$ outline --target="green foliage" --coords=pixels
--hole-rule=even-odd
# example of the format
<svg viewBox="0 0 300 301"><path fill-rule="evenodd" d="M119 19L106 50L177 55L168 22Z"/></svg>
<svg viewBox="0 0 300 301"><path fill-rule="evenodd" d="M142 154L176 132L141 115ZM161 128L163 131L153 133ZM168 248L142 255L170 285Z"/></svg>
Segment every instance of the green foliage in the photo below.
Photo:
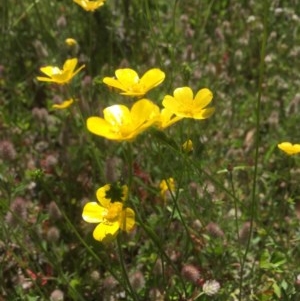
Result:
<svg viewBox="0 0 300 301"><path fill-rule="evenodd" d="M0 4L0 286L0 300L55 300L55 294L63 293L65 300L267 300L299 300L300 296L299 161L298 156L288 157L276 147L282 141L300 142L297 127L299 123L299 48L300 12L296 1L273 1L131 0L107 0L104 6L92 13L87 12L71 1L17 0L3 0ZM134 68L140 75L151 68L159 68L166 73L166 80L146 96L161 107L162 98L178 87L190 86L194 92L206 87L214 92L213 104L216 108L215 114L207 120L182 120L163 131L152 128L131 142L114 142L93 135L86 130L86 119L91 116L99 116L104 108L113 104L132 105L134 99L119 95L105 86L101 80L106 76L113 76L116 69L125 67ZM137 227L129 234L120 233L116 242L103 244L93 239L94 226L83 222L81 214L87 201L96 201L95 190L107 183L121 183L129 186L128 206L135 210ZM66 87L36 81L41 65L62 66L66 59L74 57L87 67ZM61 111L52 109L52 105L70 97L75 98L75 105ZM176 188L161 196L160 181L174 178ZM187 154L181 146L188 139L193 140L193 150ZM221 288L203 286L210 280L216 281ZM76 46L67 46L65 38L75 38Z"/></svg>

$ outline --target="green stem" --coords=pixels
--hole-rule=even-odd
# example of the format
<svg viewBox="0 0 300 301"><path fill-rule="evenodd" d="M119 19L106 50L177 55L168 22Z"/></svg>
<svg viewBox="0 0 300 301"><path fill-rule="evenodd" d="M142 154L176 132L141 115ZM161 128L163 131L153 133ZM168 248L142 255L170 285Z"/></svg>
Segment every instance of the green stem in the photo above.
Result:
<svg viewBox="0 0 300 301"><path fill-rule="evenodd" d="M181 281L183 289L185 294L187 293L185 285L185 281L180 276L180 272L174 264L172 260L170 258L165 252L160 240L156 233L147 225L144 223L143 223L138 211L136 209L136 219L138 223L138 226L139 224L148 236L149 236L160 252L162 256L166 261L172 268L179 277L180 282Z"/></svg>
<svg viewBox="0 0 300 301"><path fill-rule="evenodd" d="M123 283L123 279L120 278L112 269L109 265L104 265L103 261L99 258L99 257L92 249L84 240L74 226L63 210L62 213L62 214L69 227L79 240L85 248L96 261L97 262L105 267L110 274L116 279L118 283L122 284ZM124 284L123 286L126 292L130 294L130 293Z"/></svg>
<svg viewBox="0 0 300 301"><path fill-rule="evenodd" d="M253 232L254 221L257 214L257 209L258 201L256 197L257 184L258 170L259 148L260 144L260 121L261 107L262 85L264 77L264 71L265 67L264 60L266 51L267 35L267 23L268 19L267 15L269 6L267 1L265 1L263 10L264 14L264 23L263 21L264 28L261 46L259 72L258 93L256 105L256 122L255 129L256 127L255 144L254 167L252 190L250 208L250 225L249 234L244 255L243 256L240 273L239 298L239 300L243 300L242 291L245 265L248 253L249 253Z"/></svg>
<svg viewBox="0 0 300 301"><path fill-rule="evenodd" d="M138 301L139 299L130 282L127 271L125 265L123 253L122 248L121 237L119 234L117 237L117 242L119 258L121 266L122 273L123 279L124 279L126 283L131 296L134 300Z"/></svg>
<svg viewBox="0 0 300 301"><path fill-rule="evenodd" d="M233 178L232 171L230 170L228 171L229 175L229 180L231 184L231 187L232 193L235 197L234 198L234 207L235 221L236 233L238 244L237 243L238 253L240 264L242 264L241 248L239 242L240 238L239 231L239 225L238 220L239 222L238 211L238 199L236 196L235 188L233 182Z"/></svg>

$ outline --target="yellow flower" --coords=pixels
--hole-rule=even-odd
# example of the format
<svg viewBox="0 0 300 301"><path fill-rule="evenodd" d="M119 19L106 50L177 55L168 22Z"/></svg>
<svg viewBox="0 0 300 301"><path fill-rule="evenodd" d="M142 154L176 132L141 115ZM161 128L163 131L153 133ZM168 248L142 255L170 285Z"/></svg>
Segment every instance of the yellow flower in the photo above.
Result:
<svg viewBox="0 0 300 301"><path fill-rule="evenodd" d="M193 91L188 87L182 87L174 90L174 97L169 95L165 96L162 103L164 107L173 113L177 116L185 118L204 119L208 118L213 114L215 110L213 107L205 108L211 101L213 97L212 93L209 89L205 88L198 91L194 99L193 95Z"/></svg>
<svg viewBox="0 0 300 301"><path fill-rule="evenodd" d="M157 122L156 121L156 126L160 129L164 129L172 125L183 118L184 117L179 117L174 115L174 113L169 110L165 108L161 110L160 115Z"/></svg>
<svg viewBox="0 0 300 301"><path fill-rule="evenodd" d="M278 148L280 149L289 155L293 155L299 153L300 153L300 144L292 144L289 142L283 142L279 144L278 143Z"/></svg>
<svg viewBox="0 0 300 301"><path fill-rule="evenodd" d="M72 104L74 101L72 98L67 100L66 100L59 104L54 104L53 103L52 108L57 109L65 109L72 105Z"/></svg>
<svg viewBox="0 0 300 301"><path fill-rule="evenodd" d="M123 195L119 196L119 198L114 199L109 197L108 194L113 189L111 185L107 184L97 190L96 195L99 202L90 202L85 205L83 209L82 217L86 222L91 223L99 223L96 227L93 232L94 239L100 241L104 242L108 242L115 238L119 231L119 229L126 232L130 232L135 225L135 215L134 211L130 208L124 208L124 202L127 196L127 192L128 190L127 186L122 186L120 191L123 191Z"/></svg>
<svg viewBox="0 0 300 301"><path fill-rule="evenodd" d="M163 200L166 201L168 196L170 196L170 193L175 192L175 183L174 178L171 177L165 180L162 180L159 185L160 190L160 194Z"/></svg>
<svg viewBox="0 0 300 301"><path fill-rule="evenodd" d="M104 77L103 82L109 86L116 88L122 91L121 94L131 96L142 96L146 94L149 90L159 85L165 78L165 73L159 69L156 68L148 70L140 79L136 71L127 68L121 69L116 70L115 74L115 78L111 77Z"/></svg>
<svg viewBox="0 0 300 301"><path fill-rule="evenodd" d="M37 77L37 80L42 81L49 82L53 82L59 84L65 84L69 83L72 78L81 70L85 67L84 65L80 67L75 71L74 70L76 66L78 61L76 57L72 59L68 59L65 63L64 62L63 69L58 68L60 67L52 66L48 66L40 68L41 71L49 77Z"/></svg>
<svg viewBox="0 0 300 301"><path fill-rule="evenodd" d="M81 6L84 10L89 11L93 11L100 7L104 4L105 0L97 0L93 1L85 0L72 0L76 3Z"/></svg>
<svg viewBox="0 0 300 301"><path fill-rule="evenodd" d="M183 151L187 152L188 153L192 151L193 149L193 144L192 140L189 139L183 143L182 147Z"/></svg>
<svg viewBox="0 0 300 301"><path fill-rule="evenodd" d="M108 139L117 141L132 140L139 134L145 130L153 124L157 119L159 115L159 108L153 103L147 99L141 99L133 104L133 105L130 111L126 106L122 105L115 105L105 108L103 111L104 118L96 117L91 117L87 119L87 127L89 131L97 135L102 136Z"/></svg>
<svg viewBox="0 0 300 301"><path fill-rule="evenodd" d="M65 41L65 43L69 46L73 46L77 44L77 41L75 39L71 38L67 38Z"/></svg>

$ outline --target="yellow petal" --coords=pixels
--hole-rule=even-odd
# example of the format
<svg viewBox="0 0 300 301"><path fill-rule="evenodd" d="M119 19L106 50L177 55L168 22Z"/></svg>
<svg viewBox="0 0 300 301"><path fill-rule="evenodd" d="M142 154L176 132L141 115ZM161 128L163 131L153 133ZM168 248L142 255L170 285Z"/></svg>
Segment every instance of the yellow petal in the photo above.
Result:
<svg viewBox="0 0 300 301"><path fill-rule="evenodd" d="M87 129L94 134L104 137L105 137L108 139L116 140L119 139L120 135L120 133L116 132L113 131L112 125L102 118L98 117L89 117L87 120Z"/></svg>
<svg viewBox="0 0 300 301"><path fill-rule="evenodd" d="M84 9L87 11L91 11L92 12L103 5L105 0L97 0L93 1L83 0L72 0L79 5Z"/></svg>
<svg viewBox="0 0 300 301"><path fill-rule="evenodd" d="M123 68L125 69L120 69L116 70L115 74L120 83L124 86L124 87L129 88L133 85L138 83L139 81L139 77L137 73L133 70L128 68Z"/></svg>
<svg viewBox="0 0 300 301"><path fill-rule="evenodd" d="M61 104L54 104L53 103L52 108L57 109L64 109L69 107L74 101L72 98L71 99L63 101Z"/></svg>
<svg viewBox="0 0 300 301"><path fill-rule="evenodd" d="M300 144L292 144L289 142L285 142L278 144L278 148L285 152L286 153L290 155L292 155L296 154L300 152Z"/></svg>
<svg viewBox="0 0 300 301"><path fill-rule="evenodd" d="M108 107L103 110L104 118L107 122L114 126L117 125L122 125L122 124L130 122L130 112L128 108L126 106L122 105L115 105Z"/></svg>
<svg viewBox="0 0 300 301"><path fill-rule="evenodd" d="M177 102L174 97L170 95L166 95L163 100L162 103L163 106L169 111L173 113L176 111L177 111L178 106Z"/></svg>
<svg viewBox="0 0 300 301"><path fill-rule="evenodd" d="M121 214L119 224L120 222L120 229L127 232L130 232L133 228L135 224L135 212L130 208L125 208L127 209L123 210Z"/></svg>
<svg viewBox="0 0 300 301"><path fill-rule="evenodd" d="M133 105L131 110L132 118L137 124L142 123L146 120L150 121L152 119L159 116L160 112L159 107L156 105L151 101L147 99L143 99L136 101Z"/></svg>
<svg viewBox="0 0 300 301"><path fill-rule="evenodd" d="M48 82L56 82L51 78L45 77L41 77L39 76L35 78L39 81Z"/></svg>
<svg viewBox="0 0 300 301"><path fill-rule="evenodd" d="M163 129L164 129L172 125L178 121L182 119L182 117L174 116L174 113L168 109L166 108L165 108L161 110L160 117L157 123L158 128Z"/></svg>
<svg viewBox="0 0 300 301"><path fill-rule="evenodd" d="M55 66L45 66L40 68L41 72L42 72L48 76L51 77L54 75L63 73L62 72L62 70Z"/></svg>
<svg viewBox="0 0 300 301"><path fill-rule="evenodd" d="M84 68L85 68L85 65L80 66L74 73L73 71L72 77L73 77Z"/></svg>
<svg viewBox="0 0 300 301"><path fill-rule="evenodd" d="M191 88L187 87L183 87L179 88L176 88L174 91L174 97L178 102L183 103L188 102L192 100L193 100L193 92Z"/></svg>
<svg viewBox="0 0 300 301"><path fill-rule="evenodd" d="M121 84L117 79L110 77L105 77L103 80L103 82L107 85L112 87L115 88L122 90L126 90L126 87Z"/></svg>
<svg viewBox="0 0 300 301"><path fill-rule="evenodd" d="M108 208L111 202L112 201L108 198L107 197L107 192L110 190L111 186L110 184L107 184L101 187L96 191L96 195L97 199L101 205L105 208Z"/></svg>
<svg viewBox="0 0 300 301"><path fill-rule="evenodd" d="M66 71L64 70L68 70L72 72L73 72L76 66L78 61L77 58L74 58L66 60L63 66L63 70Z"/></svg>
<svg viewBox="0 0 300 301"><path fill-rule="evenodd" d="M140 80L141 85L143 85L145 86L147 91L160 84L165 78L165 73L159 69L158 68L154 68L152 69L151 69L144 74Z"/></svg>
<svg viewBox="0 0 300 301"><path fill-rule="evenodd" d="M213 107L209 108L200 110L200 112L198 112L194 113L192 117L195 119L199 119L197 120L203 119L210 118L208 117L212 116L215 111L215 108Z"/></svg>
<svg viewBox="0 0 300 301"><path fill-rule="evenodd" d="M101 241L105 243L110 241L114 239L118 233L119 227L119 223L117 222L113 223L101 223L94 229L93 236L95 240Z"/></svg>
<svg viewBox="0 0 300 301"><path fill-rule="evenodd" d="M82 217L86 222L91 223L98 223L103 222L104 218L103 218L107 212L107 209L99 205L98 203L94 202L90 202L86 204L83 209Z"/></svg>
<svg viewBox="0 0 300 301"><path fill-rule="evenodd" d="M199 90L196 95L194 100L195 102L195 106L198 107L205 108L211 101L213 97L213 95L211 91L209 89L205 88L200 90Z"/></svg>

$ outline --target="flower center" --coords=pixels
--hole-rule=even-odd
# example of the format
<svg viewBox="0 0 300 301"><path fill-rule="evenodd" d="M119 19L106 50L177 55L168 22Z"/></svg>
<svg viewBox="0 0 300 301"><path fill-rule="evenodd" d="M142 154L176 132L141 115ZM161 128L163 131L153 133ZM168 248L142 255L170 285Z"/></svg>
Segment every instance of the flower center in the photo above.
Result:
<svg viewBox="0 0 300 301"><path fill-rule="evenodd" d="M117 203L112 203L110 207L107 212L107 213L105 217L108 221L112 222L119 218L119 217L121 213L123 208L123 204L119 202L115 202Z"/></svg>
<svg viewBox="0 0 300 301"><path fill-rule="evenodd" d="M132 85L128 90L131 92L140 93L144 93L145 91L145 85L140 83L136 83Z"/></svg>

